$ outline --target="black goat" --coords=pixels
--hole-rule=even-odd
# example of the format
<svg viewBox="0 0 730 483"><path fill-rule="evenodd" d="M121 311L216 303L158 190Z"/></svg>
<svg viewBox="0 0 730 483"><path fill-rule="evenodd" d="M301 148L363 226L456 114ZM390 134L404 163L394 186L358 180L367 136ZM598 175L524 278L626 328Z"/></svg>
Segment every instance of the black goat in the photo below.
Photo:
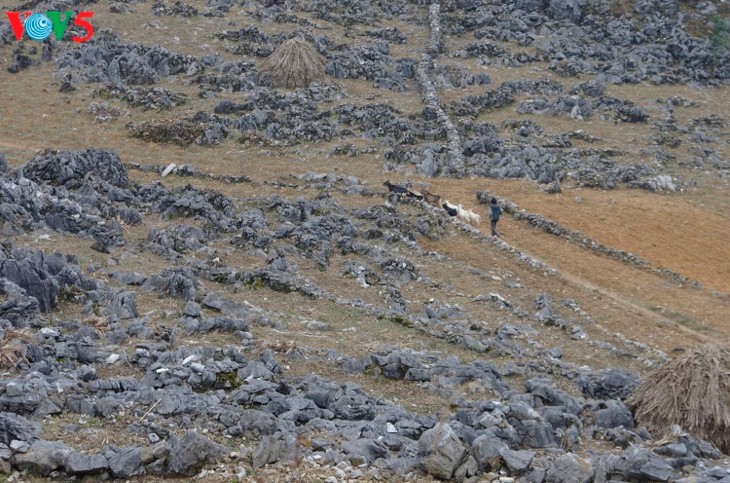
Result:
<svg viewBox="0 0 730 483"><path fill-rule="evenodd" d="M443 203L442 206L450 216L454 217L458 214L458 210L452 205L447 201L448 202Z"/></svg>
<svg viewBox="0 0 730 483"><path fill-rule="evenodd" d="M388 180L383 183L383 185L387 187L389 191L398 195L399 196L405 195L409 193L409 189L393 184Z"/></svg>

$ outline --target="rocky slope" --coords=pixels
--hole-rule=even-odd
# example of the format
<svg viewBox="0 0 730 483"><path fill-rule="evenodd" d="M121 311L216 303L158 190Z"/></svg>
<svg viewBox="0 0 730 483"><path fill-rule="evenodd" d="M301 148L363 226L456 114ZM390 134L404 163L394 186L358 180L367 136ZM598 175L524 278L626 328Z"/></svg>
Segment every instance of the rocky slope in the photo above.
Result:
<svg viewBox="0 0 730 483"><path fill-rule="evenodd" d="M0 132L0 215L3 237L0 253L0 470L14 481L42 477L159 480L196 476L205 481L428 481L730 481L730 461L713 447L676 427L669 438L652 435L636 421L624 402L644 374L670 359L662 341L629 337L616 327L648 322L604 293L577 288L558 270L508 240L496 239L427 202L386 194L382 178L526 179L556 193L569 186L672 193L691 188L706 177L727 179L726 122L721 115L693 111L697 101L678 96L653 97L651 104L616 97L620 89L690 86L719 96L726 92L730 60L713 20L726 14L724 3L574 1L340 2L251 2L208 0L196 3L90 2L104 25L87 44L15 42L8 26L0 23L1 82L20 101L24 85L50 90L69 105L41 121L71 140L53 145L31 133L36 113ZM730 303L725 293L705 289L699 281L519 207L519 200L500 199L508 217L678 290L688 291L721 312ZM256 61L296 34L312 42L327 61L328 82L292 91L273 89L259 79ZM613 147L596 134L607 126L641 131L644 144ZM483 189L457 201L475 207L495 193ZM65 2L33 3L31 10L66 8ZM18 138L46 148L33 153L18 147ZM61 122L60 116L73 110L79 121ZM700 24L706 37L687 30ZM704 335L689 331L692 343Z"/></svg>

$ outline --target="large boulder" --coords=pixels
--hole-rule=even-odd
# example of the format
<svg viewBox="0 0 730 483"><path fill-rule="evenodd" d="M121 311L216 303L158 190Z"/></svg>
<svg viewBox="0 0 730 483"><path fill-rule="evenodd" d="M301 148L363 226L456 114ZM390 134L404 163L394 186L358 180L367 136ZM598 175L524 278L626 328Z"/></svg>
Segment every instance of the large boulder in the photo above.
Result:
<svg viewBox="0 0 730 483"><path fill-rule="evenodd" d="M108 461L110 471L115 478L126 478L141 474L143 470L140 449L132 446L123 448L110 447L105 451L104 455Z"/></svg>
<svg viewBox="0 0 730 483"><path fill-rule="evenodd" d="M632 446L624 452L623 457L626 463L627 470L625 475L629 480L637 479L643 481L669 481L673 476L673 469L665 460L648 449L637 446Z"/></svg>
<svg viewBox="0 0 730 483"><path fill-rule="evenodd" d="M74 452L69 456L65 466L65 471L72 475L84 475L97 474L105 471L110 467L107 460L102 454L93 454L89 455L84 453Z"/></svg>
<svg viewBox="0 0 730 483"><path fill-rule="evenodd" d="M168 467L170 473L186 476L191 476L197 474L204 465L215 463L230 453L227 448L212 441L200 434L194 431L187 431L179 441L172 447Z"/></svg>
<svg viewBox="0 0 730 483"><path fill-rule="evenodd" d="M253 464L254 468L258 468L268 464L275 463L281 461L289 461L292 459L296 442L295 438L291 435L287 434L282 437L278 436L266 436L262 438L253 455Z"/></svg>
<svg viewBox="0 0 730 483"><path fill-rule="evenodd" d="M121 320L131 319L139 316L136 304L136 297L134 292L128 291L123 291L113 295L109 309L110 314Z"/></svg>
<svg viewBox="0 0 730 483"><path fill-rule="evenodd" d="M467 451L449 424L437 424L435 427L423 433L418 443L418 453L421 459L421 464L424 470L429 474L439 478L447 480L451 478L455 471L460 466Z"/></svg>
<svg viewBox="0 0 730 483"><path fill-rule="evenodd" d="M545 483L561 483L565 482L582 483L587 483L593 480L594 473L594 469L590 462L586 461L571 454L567 454L556 459L551 467L547 471L545 478Z"/></svg>
<svg viewBox="0 0 730 483"><path fill-rule="evenodd" d="M40 437L41 433L41 428L38 423L32 422L23 417L16 414L4 412L0 412L0 443L8 445L14 440L32 443Z"/></svg>
<svg viewBox="0 0 730 483"><path fill-rule="evenodd" d="M89 149L77 151L61 151L47 150L36 155L21 168L24 176L40 184L44 182L56 185L63 185L73 189L79 187L87 174L93 174L111 184L121 188L126 188L129 184L127 171L118 155L111 151L96 149Z"/></svg>
<svg viewBox="0 0 730 483"><path fill-rule="evenodd" d="M500 452L502 459L509 469L511 474L516 475L520 475L527 471L529 468L535 455L535 453L531 451L518 451L507 449L502 449Z"/></svg>
<svg viewBox="0 0 730 483"><path fill-rule="evenodd" d="M27 295L34 297L38 302L38 306L42 312L48 312L55 306L59 289L59 285L56 279L49 274L43 262L43 254L31 257L32 252L25 250L19 250L15 249L7 253L0 249L0 276L9 280L26 291Z"/></svg>
<svg viewBox="0 0 730 483"><path fill-rule="evenodd" d="M25 453L16 453L15 458L16 467L21 470L27 470L32 473L45 476L58 469L64 467L67 459L73 450L62 442L58 441L54 441L36 440Z"/></svg>
<svg viewBox="0 0 730 483"><path fill-rule="evenodd" d="M479 465L480 470L487 471L497 469L500 467L501 452L509 448L505 441L491 433L487 433L478 437L472 442L471 453Z"/></svg>
<svg viewBox="0 0 730 483"><path fill-rule="evenodd" d="M609 429L622 426L627 429L633 429L634 425L633 416L623 402L615 400L609 400L600 403L595 415L595 424L600 427Z"/></svg>
<svg viewBox="0 0 730 483"><path fill-rule="evenodd" d="M27 295L25 290L14 283L4 278L0 278L0 294L5 295L7 299L0 304L0 319L4 319L10 321L14 328L24 328L29 326L31 321L39 317L40 315L38 300L34 297Z"/></svg>
<svg viewBox="0 0 730 483"><path fill-rule="evenodd" d="M629 396L639 383L639 378L637 374L633 372L620 369L611 368L583 374L576 380L584 395L594 399L623 399Z"/></svg>

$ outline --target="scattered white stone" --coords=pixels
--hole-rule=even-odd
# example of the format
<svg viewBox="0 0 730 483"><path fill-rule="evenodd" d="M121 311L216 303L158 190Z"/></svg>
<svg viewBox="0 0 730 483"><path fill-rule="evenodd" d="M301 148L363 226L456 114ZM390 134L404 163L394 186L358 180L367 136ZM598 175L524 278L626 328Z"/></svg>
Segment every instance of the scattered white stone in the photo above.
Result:
<svg viewBox="0 0 730 483"><path fill-rule="evenodd" d="M175 163L170 163L163 171L161 175L161 177L165 177L168 175L177 167Z"/></svg>
<svg viewBox="0 0 730 483"><path fill-rule="evenodd" d="M388 422L386 424L386 431L389 433L396 433L398 432L397 429L392 423Z"/></svg>
<svg viewBox="0 0 730 483"><path fill-rule="evenodd" d="M183 360L182 364L183 366L188 364L190 362L197 359L197 356L195 355L190 355Z"/></svg>
<svg viewBox="0 0 730 483"><path fill-rule="evenodd" d="M169 372L170 369L168 368L158 368L156 371L156 373L160 374L165 372Z"/></svg>
<svg viewBox="0 0 730 483"><path fill-rule="evenodd" d="M304 324L305 328L309 330L314 330L323 331L328 329L329 328L328 324L319 321L313 320L305 320L301 322Z"/></svg>
<svg viewBox="0 0 730 483"><path fill-rule="evenodd" d="M159 436L155 433L149 433L148 436L149 441L154 444L155 443L159 442L160 440Z"/></svg>
<svg viewBox="0 0 730 483"><path fill-rule="evenodd" d="M106 359L106 363L109 364L113 364L117 362L120 358L120 355L115 353L111 353Z"/></svg>

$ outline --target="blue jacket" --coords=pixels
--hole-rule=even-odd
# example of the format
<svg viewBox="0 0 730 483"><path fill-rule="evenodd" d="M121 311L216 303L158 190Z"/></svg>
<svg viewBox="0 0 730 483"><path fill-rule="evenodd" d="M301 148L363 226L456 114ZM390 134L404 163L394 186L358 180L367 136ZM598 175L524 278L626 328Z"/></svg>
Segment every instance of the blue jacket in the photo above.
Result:
<svg viewBox="0 0 730 483"><path fill-rule="evenodd" d="M498 221L500 217L502 211L500 207L497 205L490 205L490 212L491 210L490 216L490 220Z"/></svg>

